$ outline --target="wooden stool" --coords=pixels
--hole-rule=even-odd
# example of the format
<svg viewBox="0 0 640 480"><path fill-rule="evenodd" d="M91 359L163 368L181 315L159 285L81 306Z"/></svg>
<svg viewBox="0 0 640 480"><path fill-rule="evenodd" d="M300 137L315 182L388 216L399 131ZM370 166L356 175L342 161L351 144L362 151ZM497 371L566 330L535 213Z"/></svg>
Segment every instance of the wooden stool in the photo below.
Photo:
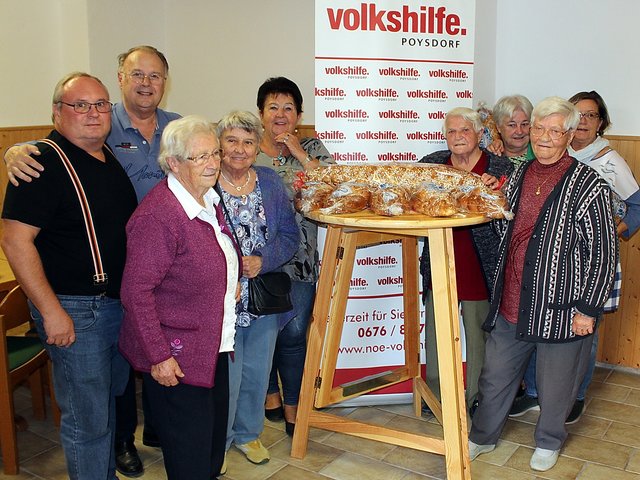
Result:
<svg viewBox="0 0 640 480"><path fill-rule="evenodd" d="M331 217L314 211L309 217L328 226L317 292L309 334L307 351L291 455L302 459L306 453L310 426L446 456L447 479L470 479L466 412L464 396L458 305L453 251L452 228L483 223L488 220L481 216L439 219L420 215L409 215L398 217L381 217L368 212ZM356 249L360 247L398 239L402 242L405 365L393 370L335 387L333 383ZM413 380L413 402L415 414L421 416L421 398L427 403L443 427L444 439L402 431L358 421L317 410L409 379ZM417 241L418 237L428 237L430 252L442 405L436 398L421 377L419 369L420 313L418 254Z"/></svg>

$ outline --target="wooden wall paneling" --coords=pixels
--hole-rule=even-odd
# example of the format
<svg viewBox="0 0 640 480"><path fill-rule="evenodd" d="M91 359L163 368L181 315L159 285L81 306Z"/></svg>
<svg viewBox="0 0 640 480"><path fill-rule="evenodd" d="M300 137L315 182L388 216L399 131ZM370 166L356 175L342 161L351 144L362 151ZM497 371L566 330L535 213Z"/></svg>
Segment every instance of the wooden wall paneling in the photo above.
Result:
<svg viewBox="0 0 640 480"><path fill-rule="evenodd" d="M16 127L0 128L0 153L3 158L6 149L17 143L38 139L45 137L51 132L53 126L50 125L46 126L36 126ZM6 187L8 180L6 169L2 160L2 166L0 166L0 212L2 209Z"/></svg>
<svg viewBox="0 0 640 480"><path fill-rule="evenodd" d="M623 271L623 282L627 282L627 287L623 286L623 300L625 304L625 308L619 319L621 323L621 333L618 344L618 348L626 357L620 356L618 363L629 367L640 368L640 281L635 270L640 266L640 234L637 234L629 240L621 242L621 250L625 252ZM619 153L626 159L637 179L640 179L640 138L635 140L631 139L625 139L619 140Z"/></svg>
<svg viewBox="0 0 640 480"><path fill-rule="evenodd" d="M615 312L604 316L604 321L601 325L599 335L600 336L599 345L598 360L613 364L620 364L622 356L619 351L620 345L622 319L626 308L627 303L623 297L621 300L620 308ZM620 245L621 263L623 271L623 295L627 292L628 285L626 275L627 270L626 265L626 249L622 242ZM610 139L610 145L619 152L621 141Z"/></svg>
<svg viewBox="0 0 640 480"><path fill-rule="evenodd" d="M623 283L623 294L622 301L625 302L625 309L621 314L619 320L621 323L621 335L619 341L619 350L623 343L628 343L628 348L629 361L620 360L619 364L640 369L640 282L638 279L637 270L640 265L640 234L637 234L628 241L623 242L626 252L625 264L623 265L623 282L627 282L625 287ZM621 350L627 355L626 344ZM625 270L628 274L624 275Z"/></svg>
<svg viewBox="0 0 640 480"><path fill-rule="evenodd" d="M620 309L615 313L606 315L600 330L600 345L598 359L607 363L636 368L640 368L640 282L635 279L635 273L640 263L640 234L637 234L628 241L621 241L620 248L623 274L622 295ZM637 179L640 178L640 137L631 137L611 136L610 141L611 145L626 160Z"/></svg>
<svg viewBox="0 0 640 480"><path fill-rule="evenodd" d="M615 364L618 362L618 343L620 336L620 327L622 315L627 302L621 299L621 304L619 309L615 312L604 316L604 320L600 327L599 335L598 356L598 360L608 363ZM625 275L626 257L626 250L621 243L621 262L623 270L623 288L626 289ZM615 140L610 139L611 147L617 150L620 142Z"/></svg>
<svg viewBox="0 0 640 480"><path fill-rule="evenodd" d="M640 235L636 235L629 240L621 243L626 253L625 263L626 273L623 281L627 281L628 287L625 291L623 285L623 299L626 303L626 307L620 318L622 334L619 345L623 343L628 344L623 348L623 352L628 353L629 357L628 361L620 360L622 365L640 368L640 283L635 270L640 264ZM636 179L640 178L640 141L633 141L629 139L621 140L619 153L625 158L636 175Z"/></svg>
<svg viewBox="0 0 640 480"><path fill-rule="evenodd" d="M297 128L297 133L298 137L302 138L311 137L316 137L315 126L316 125L299 125Z"/></svg>

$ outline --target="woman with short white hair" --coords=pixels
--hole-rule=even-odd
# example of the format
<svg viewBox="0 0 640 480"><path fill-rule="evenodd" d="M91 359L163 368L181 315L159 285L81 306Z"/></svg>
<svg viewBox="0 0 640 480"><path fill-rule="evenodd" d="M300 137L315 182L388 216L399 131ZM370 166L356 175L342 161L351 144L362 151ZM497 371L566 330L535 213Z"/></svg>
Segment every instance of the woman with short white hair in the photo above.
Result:
<svg viewBox="0 0 640 480"><path fill-rule="evenodd" d="M163 131L158 162L166 177L145 196L127 224L127 259L123 277L121 296L125 314L120 339L120 349L135 370L141 371L155 427L160 439L168 480L216 479L223 465L229 402L229 354L234 348L237 295L239 291L240 253L224 220L220 198L213 188L220 172L220 146L214 124L199 116L188 116L169 123Z"/></svg>
<svg viewBox="0 0 640 480"><path fill-rule="evenodd" d="M550 97L539 103L533 111L530 133L535 160L519 166L511 176L505 188L505 193L515 214L514 221L496 221L501 238L490 312L483 327L491 332L486 345L484 366L479 381L479 402L469 437L469 454L472 459L495 448L532 352L537 349L537 372L540 412L535 432L536 448L529 464L533 470L546 471L554 466L567 436L565 421L571 408L588 362L596 322L612 289L618 248L609 186L594 170L570 157L567 150L580 120L580 114L574 105L558 97Z"/></svg>

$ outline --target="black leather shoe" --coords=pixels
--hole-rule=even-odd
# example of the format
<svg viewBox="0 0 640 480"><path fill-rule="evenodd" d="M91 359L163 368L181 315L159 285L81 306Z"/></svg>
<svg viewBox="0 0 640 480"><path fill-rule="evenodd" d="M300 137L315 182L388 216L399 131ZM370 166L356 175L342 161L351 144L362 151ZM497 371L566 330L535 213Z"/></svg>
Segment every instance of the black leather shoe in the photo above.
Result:
<svg viewBox="0 0 640 480"><path fill-rule="evenodd" d="M285 430L288 436L293 437L295 429L295 423L289 422L285 420Z"/></svg>
<svg viewBox="0 0 640 480"><path fill-rule="evenodd" d="M269 409L265 408L265 417L269 420L273 422L278 422L283 420L284 418L284 411L282 406L280 406L275 408Z"/></svg>
<svg viewBox="0 0 640 480"><path fill-rule="evenodd" d="M479 400L474 400L469 408L469 415L472 420L474 416L479 404L478 401Z"/></svg>
<svg viewBox="0 0 640 480"><path fill-rule="evenodd" d="M146 446L158 448L161 448L161 443L159 437L154 433L149 432L143 430L142 443Z"/></svg>
<svg viewBox="0 0 640 480"><path fill-rule="evenodd" d="M144 472L144 468L135 446L132 441L115 444L116 466L116 470L121 474L128 477L133 477L133 478L142 476Z"/></svg>

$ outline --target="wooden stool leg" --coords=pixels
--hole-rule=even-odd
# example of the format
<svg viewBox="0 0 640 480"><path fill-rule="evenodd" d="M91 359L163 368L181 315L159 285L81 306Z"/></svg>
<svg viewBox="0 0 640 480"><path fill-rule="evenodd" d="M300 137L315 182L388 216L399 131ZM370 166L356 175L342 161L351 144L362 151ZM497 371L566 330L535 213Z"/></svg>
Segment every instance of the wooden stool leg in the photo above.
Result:
<svg viewBox="0 0 640 480"><path fill-rule="evenodd" d="M452 234L451 230L434 229L429 232L429 241L436 327L442 412L448 479L471 479L468 451L467 422L463 383L458 301L456 284Z"/></svg>
<svg viewBox="0 0 640 480"><path fill-rule="evenodd" d="M320 361L323 349L327 320L332 293L333 282L325 280L334 278L338 261L337 256L337 250L340 240L341 229L329 225L327 232L323 257L323 261L309 332L306 357L301 387L301 391L296 420L296 424L292 444L291 456L295 458L304 458L307 449L309 429L309 417L312 413L316 390L315 381L320 369Z"/></svg>

